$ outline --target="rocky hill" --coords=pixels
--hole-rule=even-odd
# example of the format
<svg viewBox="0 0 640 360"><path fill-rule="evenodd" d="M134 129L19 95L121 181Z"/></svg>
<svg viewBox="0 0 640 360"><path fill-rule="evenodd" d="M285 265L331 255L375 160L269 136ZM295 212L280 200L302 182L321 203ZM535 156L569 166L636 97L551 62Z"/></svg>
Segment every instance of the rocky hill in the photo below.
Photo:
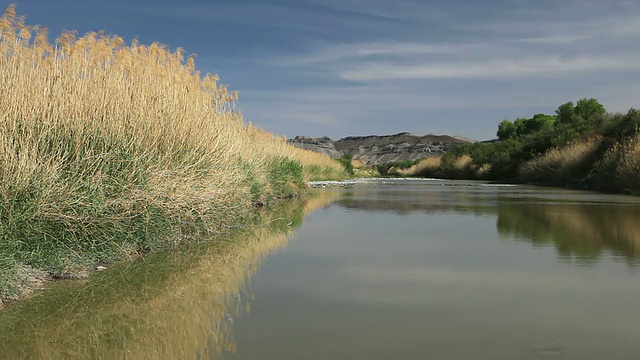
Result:
<svg viewBox="0 0 640 360"><path fill-rule="evenodd" d="M444 135L429 134L424 136L418 136L404 132L394 135L372 136L351 136L335 141L327 137L312 138L302 136L298 136L288 141L294 146L328 155L334 158L338 158L345 154L352 154L354 159L363 161L368 165L373 165L406 160L412 160L439 155L455 144L468 142L471 140Z"/></svg>

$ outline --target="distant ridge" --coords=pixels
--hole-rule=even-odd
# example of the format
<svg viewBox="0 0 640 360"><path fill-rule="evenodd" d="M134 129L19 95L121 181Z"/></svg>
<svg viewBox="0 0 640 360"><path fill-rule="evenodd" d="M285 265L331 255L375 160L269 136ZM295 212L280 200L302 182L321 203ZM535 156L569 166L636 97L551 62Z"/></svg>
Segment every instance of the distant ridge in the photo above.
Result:
<svg viewBox="0 0 640 360"><path fill-rule="evenodd" d="M338 158L345 154L351 154L354 159L362 161L369 165L374 165L397 161L412 160L433 156L438 156L455 144L475 142L470 139L445 135L428 134L423 136L417 136L408 132L402 132L397 134L389 135L348 136L336 141L325 136L316 138L301 136L290 139L289 143L297 147L325 154L334 158Z"/></svg>

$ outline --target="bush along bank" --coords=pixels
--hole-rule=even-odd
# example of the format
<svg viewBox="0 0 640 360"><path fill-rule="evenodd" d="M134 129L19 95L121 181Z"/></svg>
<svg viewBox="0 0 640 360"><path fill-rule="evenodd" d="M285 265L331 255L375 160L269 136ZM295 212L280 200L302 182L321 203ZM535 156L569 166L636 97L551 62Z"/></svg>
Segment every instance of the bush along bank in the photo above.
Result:
<svg viewBox="0 0 640 360"><path fill-rule="evenodd" d="M401 175L463 179L479 179L573 187L640 195L640 111L632 108L625 114L609 114L595 98L578 100L575 106L572 101L559 106L554 115L537 114L530 118L519 118L514 121L504 120L498 125L496 141L474 143L457 145L439 158L426 159L406 171Z"/></svg>
<svg viewBox="0 0 640 360"><path fill-rule="evenodd" d="M27 26L11 4L0 18L0 160L0 300L16 298L44 276L75 277L95 266L173 245L198 234L223 231L242 222L258 203L262 205L303 192L306 180L346 177L341 164L326 157L289 146L283 138L276 137L245 122L235 105L237 94L220 85L217 75L202 75L196 70L193 57L185 57L181 49L171 51L161 44L142 45L134 41L128 46L119 36L90 33L78 38L73 31L62 34L51 44L45 27Z"/></svg>

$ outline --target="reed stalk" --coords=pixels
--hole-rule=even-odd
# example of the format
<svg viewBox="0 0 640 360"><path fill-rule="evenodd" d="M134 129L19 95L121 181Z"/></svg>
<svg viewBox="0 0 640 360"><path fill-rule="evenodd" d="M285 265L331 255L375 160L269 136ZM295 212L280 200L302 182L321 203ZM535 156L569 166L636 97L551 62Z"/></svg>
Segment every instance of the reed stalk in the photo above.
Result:
<svg viewBox="0 0 640 360"><path fill-rule="evenodd" d="M238 94L228 89L215 74L202 74L196 70L194 56L185 56L183 49L172 50L161 44L142 45L135 40L127 45L122 37L96 31L79 37L74 31L63 32L53 43L49 41L46 27L28 26L11 4L0 18L0 271L0 298L14 296L21 282L18 270L38 269L57 276L73 276L98 263L112 261L170 245L203 232L221 231L241 221L256 203L265 204L275 199L295 195L303 189L305 181L320 169L327 176L343 176L340 165L326 157L289 146L285 140L245 122L236 105Z"/></svg>

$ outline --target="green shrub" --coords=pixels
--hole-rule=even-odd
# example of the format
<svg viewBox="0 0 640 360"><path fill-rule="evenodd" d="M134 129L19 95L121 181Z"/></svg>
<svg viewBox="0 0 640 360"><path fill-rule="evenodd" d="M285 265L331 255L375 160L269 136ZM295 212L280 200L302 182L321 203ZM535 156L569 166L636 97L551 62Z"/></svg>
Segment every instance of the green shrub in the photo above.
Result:
<svg viewBox="0 0 640 360"><path fill-rule="evenodd" d="M298 193L305 185L302 166L299 161L284 157L278 157L272 159L268 165L268 169L267 180L272 192L272 196L276 198L290 197Z"/></svg>
<svg viewBox="0 0 640 360"><path fill-rule="evenodd" d="M345 170L349 175L353 175L354 173L354 168L352 163L353 159L353 155L349 154L345 154L337 160L343 166Z"/></svg>

